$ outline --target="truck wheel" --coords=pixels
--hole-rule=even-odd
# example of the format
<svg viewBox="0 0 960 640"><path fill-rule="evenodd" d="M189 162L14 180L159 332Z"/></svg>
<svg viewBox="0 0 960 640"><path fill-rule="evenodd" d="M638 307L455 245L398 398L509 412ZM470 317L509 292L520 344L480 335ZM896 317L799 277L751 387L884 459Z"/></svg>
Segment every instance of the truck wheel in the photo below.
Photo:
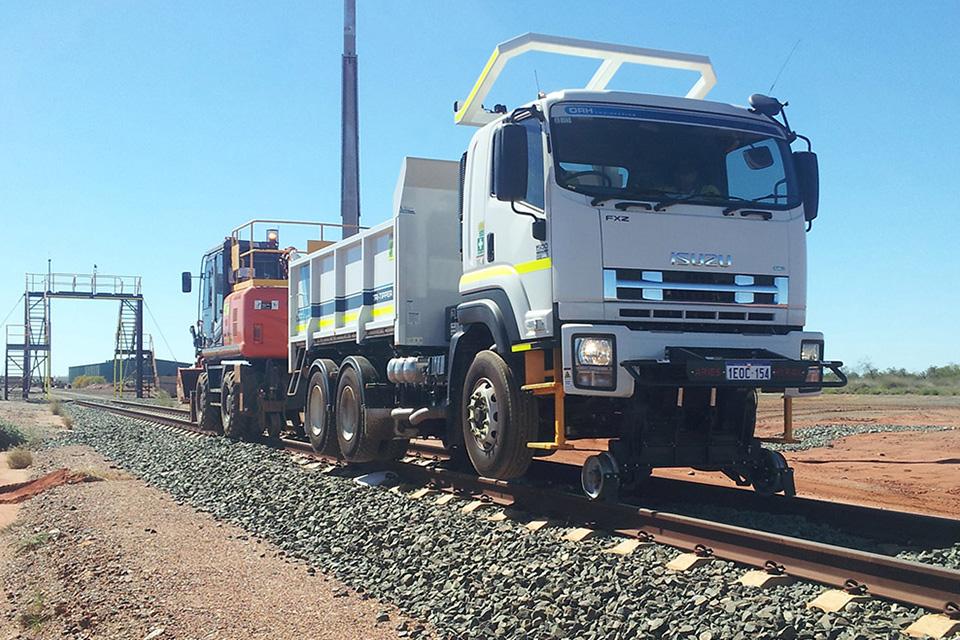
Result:
<svg viewBox="0 0 960 640"><path fill-rule="evenodd" d="M395 440L385 440L381 441L381 445L376 458L379 461L396 461L405 456L410 442L408 439L399 439Z"/></svg>
<svg viewBox="0 0 960 640"><path fill-rule="evenodd" d="M240 403L241 393L240 384L235 379L234 371L224 374L221 389L221 420L223 427L223 434L229 438L236 440L248 438L250 429L250 417L240 413Z"/></svg>
<svg viewBox="0 0 960 640"><path fill-rule="evenodd" d="M532 456L531 451L526 445L536 436L538 424L536 401L520 390L506 362L497 353L487 350L477 354L467 372L463 387L461 410L465 448L474 467L480 475L497 479L507 480L522 476L529 466Z"/></svg>
<svg viewBox="0 0 960 640"><path fill-rule="evenodd" d="M195 396L197 407L197 416L199 427L202 429L222 433L222 427L219 410L211 405L211 395L209 384L208 374L204 372L199 375L197 383Z"/></svg>
<svg viewBox="0 0 960 640"><path fill-rule="evenodd" d="M304 421L304 429L312 447L317 453L333 456L339 456L340 452L336 432L336 427L333 417L331 392L331 378L337 374L336 364L331 360L324 359L319 362L319 366L310 377L307 392Z"/></svg>
<svg viewBox="0 0 960 640"><path fill-rule="evenodd" d="M342 366L340 372L335 413L337 437L340 449L345 459L350 462L367 462L377 459L383 439L379 422L366 419L363 400L363 386L365 382L376 382L376 373L369 361L361 357L352 357L353 365Z"/></svg>

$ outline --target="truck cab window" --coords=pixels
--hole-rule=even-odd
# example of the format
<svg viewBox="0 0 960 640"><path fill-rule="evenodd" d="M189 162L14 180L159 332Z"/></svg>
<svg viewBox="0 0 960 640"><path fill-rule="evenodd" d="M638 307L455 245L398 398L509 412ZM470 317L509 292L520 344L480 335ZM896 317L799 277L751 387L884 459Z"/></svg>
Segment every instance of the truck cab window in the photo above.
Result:
<svg viewBox="0 0 960 640"><path fill-rule="evenodd" d="M214 268L213 282L214 296L214 305L213 314L214 318L219 318L223 312L224 294L224 288L223 277L224 267L223 263L224 259L224 252L219 252L216 256Z"/></svg>

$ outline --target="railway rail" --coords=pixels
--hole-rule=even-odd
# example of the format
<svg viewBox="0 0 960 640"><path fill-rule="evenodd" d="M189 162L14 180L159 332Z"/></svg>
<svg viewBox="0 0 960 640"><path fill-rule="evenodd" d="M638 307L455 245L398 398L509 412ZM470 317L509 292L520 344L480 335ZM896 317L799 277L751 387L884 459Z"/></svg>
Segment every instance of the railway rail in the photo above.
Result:
<svg viewBox="0 0 960 640"><path fill-rule="evenodd" d="M489 499L534 513L564 518L646 541L653 540L679 549L772 571L782 570L786 575L848 590L860 590L872 596L918 606L936 612L953 612L960 597L960 571L870 552L833 545L622 503L593 502L579 495L537 485L494 480L444 468L440 466L398 462L391 466L407 482ZM883 522L898 523L900 532L932 526L941 537L960 532L960 521L849 505L837 505L832 515L865 518L876 526ZM111 403L75 398L77 404L133 418L152 421L196 433L214 435L199 428L187 418L173 415L171 411L135 403ZM337 461L314 453L302 442L283 440L284 449L333 462ZM812 511L820 501L801 501L800 508ZM741 501L751 494L733 489Z"/></svg>

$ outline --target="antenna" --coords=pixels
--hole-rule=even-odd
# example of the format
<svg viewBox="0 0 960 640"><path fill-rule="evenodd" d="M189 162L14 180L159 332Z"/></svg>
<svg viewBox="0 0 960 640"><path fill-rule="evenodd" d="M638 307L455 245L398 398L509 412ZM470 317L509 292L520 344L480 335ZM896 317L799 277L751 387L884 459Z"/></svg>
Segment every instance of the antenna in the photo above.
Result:
<svg viewBox="0 0 960 640"><path fill-rule="evenodd" d="M535 78L535 82L537 90L537 96L539 100L545 97L545 94L541 90L537 72L536 68L533 71Z"/></svg>
<svg viewBox="0 0 960 640"><path fill-rule="evenodd" d="M773 89L797 48L803 38L798 38L776 75L773 82L768 90L768 94L772 93Z"/></svg>

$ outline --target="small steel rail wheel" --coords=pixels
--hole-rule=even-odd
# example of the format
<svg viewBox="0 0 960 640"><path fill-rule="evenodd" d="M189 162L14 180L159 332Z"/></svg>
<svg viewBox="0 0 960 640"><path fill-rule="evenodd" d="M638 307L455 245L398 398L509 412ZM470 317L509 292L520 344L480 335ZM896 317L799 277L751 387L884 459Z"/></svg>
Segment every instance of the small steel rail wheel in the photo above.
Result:
<svg viewBox="0 0 960 640"><path fill-rule="evenodd" d="M223 377L221 388L221 420L223 427L223 434L229 438L236 440L249 438L250 420L248 416L242 414L240 410L240 384L236 379L233 371L229 371Z"/></svg>
<svg viewBox="0 0 960 640"><path fill-rule="evenodd" d="M353 356L344 361L340 371L335 410L335 418L337 439L341 453L348 462L362 463L377 459L383 437L380 431L382 425L377 421L367 420L364 401L364 383L377 381L376 371L366 358Z"/></svg>
<svg viewBox="0 0 960 640"><path fill-rule="evenodd" d="M324 359L317 362L308 384L304 420L304 430L314 451L323 455L339 456L340 453L335 424L331 391L337 371L337 366L332 360Z"/></svg>
<svg viewBox="0 0 960 640"><path fill-rule="evenodd" d="M286 425L286 420L283 413L275 412L266 415L266 431L269 440L275 441L279 440Z"/></svg>
<svg viewBox="0 0 960 640"><path fill-rule="evenodd" d="M304 426L304 412L295 410L287 413L286 417L290 422L294 434L299 437L306 437Z"/></svg>
<svg viewBox="0 0 960 640"><path fill-rule="evenodd" d="M581 483L584 492L590 500L616 500L619 494L621 483L619 468L614 457L607 451L588 457L585 461L581 470Z"/></svg>
<svg viewBox="0 0 960 640"><path fill-rule="evenodd" d="M780 452L767 449L761 449L758 458L750 473L750 479L755 491L762 496L770 496L784 490L784 477L788 470L788 465L785 458Z"/></svg>
<svg viewBox="0 0 960 640"><path fill-rule="evenodd" d="M198 424L201 429L222 433L222 428L220 412L211 403L211 395L208 374L204 372L199 375L197 382L195 397Z"/></svg>
<svg viewBox="0 0 960 640"><path fill-rule="evenodd" d="M505 480L513 479L523 475L531 464L532 452L526 445L536 436L538 424L536 399L520 390L508 366L501 356L487 349L476 355L467 372L464 382L461 410L463 435L468 455L476 471L482 476Z"/></svg>

